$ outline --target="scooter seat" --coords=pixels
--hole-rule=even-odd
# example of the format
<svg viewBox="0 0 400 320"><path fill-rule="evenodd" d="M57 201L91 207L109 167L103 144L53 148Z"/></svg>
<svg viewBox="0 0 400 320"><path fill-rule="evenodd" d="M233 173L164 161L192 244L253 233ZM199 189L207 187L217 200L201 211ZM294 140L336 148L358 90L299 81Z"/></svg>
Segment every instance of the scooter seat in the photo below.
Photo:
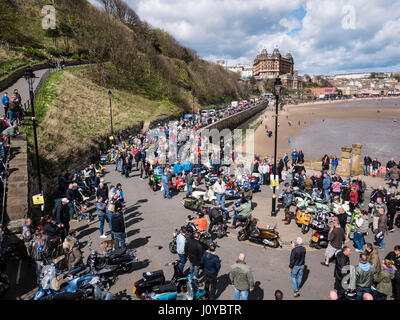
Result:
<svg viewBox="0 0 400 320"><path fill-rule="evenodd" d="M154 285L153 290L156 294L168 292L172 292L177 291L177 286L174 284L170 283L165 285L155 286Z"/></svg>

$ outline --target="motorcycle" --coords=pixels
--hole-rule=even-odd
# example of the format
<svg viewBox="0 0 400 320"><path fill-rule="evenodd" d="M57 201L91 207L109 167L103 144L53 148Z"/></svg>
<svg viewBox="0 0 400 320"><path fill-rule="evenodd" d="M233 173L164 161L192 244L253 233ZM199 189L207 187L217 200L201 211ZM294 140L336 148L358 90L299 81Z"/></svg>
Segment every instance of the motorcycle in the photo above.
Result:
<svg viewBox="0 0 400 320"><path fill-rule="evenodd" d="M185 208L190 210L197 211L197 212L202 210L204 206L204 199L201 195L198 199L192 196L190 196L184 198L181 203L182 203Z"/></svg>
<svg viewBox="0 0 400 320"><path fill-rule="evenodd" d="M309 244L310 247L318 249L325 248L328 246L328 235L330 228L326 223L321 230L315 232L312 237Z"/></svg>
<svg viewBox="0 0 400 320"><path fill-rule="evenodd" d="M155 192L161 188L161 175L157 175L153 173L154 174L149 175L149 185L153 190Z"/></svg>
<svg viewBox="0 0 400 320"><path fill-rule="evenodd" d="M153 287L153 291L149 294L145 295L145 300L206 300L206 291L198 288L194 274L187 275L189 276L178 279L178 281L182 281L186 280L187 292L183 295L178 295L178 286L169 284L160 286Z"/></svg>
<svg viewBox="0 0 400 320"><path fill-rule="evenodd" d="M203 231L203 232L198 231L198 229L196 225L192 222L188 222L186 227L187 229L187 238L192 238L194 233L196 232L201 232L200 233L200 241L203 246L205 250L208 249L209 244L212 242L212 238L211 234L207 231ZM173 239L169 244L169 249L171 253L175 254L177 253L176 248L176 239L180 232L180 229L176 229L174 233L173 234ZM193 217L189 215L188 218L189 220L193 220Z"/></svg>
<svg viewBox="0 0 400 320"><path fill-rule="evenodd" d="M312 218L312 214L313 210L312 209L308 209L302 210L304 209L298 209L296 213L296 224L300 227L303 234L305 234L309 231Z"/></svg>
<svg viewBox="0 0 400 320"><path fill-rule="evenodd" d="M127 273L131 271L134 265L134 263L138 262L138 258L136 256L136 249L119 249L113 250L101 255L95 250L91 247L92 243L93 242L89 241L88 246L90 250L90 253L87 260L87 265L95 275L100 275L105 276L114 275L120 272Z"/></svg>
<svg viewBox="0 0 400 320"><path fill-rule="evenodd" d="M186 184L184 178L182 177L177 176L176 179L176 184L175 186L176 190L179 190L179 192L184 192L184 191Z"/></svg>
<svg viewBox="0 0 400 320"><path fill-rule="evenodd" d="M109 288L109 284L107 283L99 277L92 274L77 277L68 282L61 285L58 289L56 276L61 274L61 271L56 269L54 265L47 265L43 267L41 278L41 285L34 297L34 300L84 300L89 296L93 295L93 300L111 300L114 296L108 292Z"/></svg>
<svg viewBox="0 0 400 320"><path fill-rule="evenodd" d="M276 230L276 225L272 228L259 228L257 225L258 220L250 216L248 220L244 224L243 228L239 232L237 237L239 241L243 241L248 240L255 243L263 244L264 246L268 246L273 248L277 248L281 246L279 234Z"/></svg>
<svg viewBox="0 0 400 320"><path fill-rule="evenodd" d="M178 260L167 264L164 266L170 266L172 265L174 269L174 273L172 279L166 283L163 270L159 270L151 272L143 272L143 278L135 282L133 288L133 292L137 297L138 299L143 300L145 299L145 296L153 292L153 287L163 285L176 285L178 293L183 290L183 282L177 280L185 277L179 268L180 261Z"/></svg>

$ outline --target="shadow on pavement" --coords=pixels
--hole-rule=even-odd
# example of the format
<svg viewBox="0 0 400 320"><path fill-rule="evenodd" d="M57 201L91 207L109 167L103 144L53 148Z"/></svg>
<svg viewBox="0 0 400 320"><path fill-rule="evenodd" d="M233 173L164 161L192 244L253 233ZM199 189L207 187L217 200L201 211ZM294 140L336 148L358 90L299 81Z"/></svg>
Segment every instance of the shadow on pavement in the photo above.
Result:
<svg viewBox="0 0 400 320"><path fill-rule="evenodd" d="M142 219L144 218L134 218L132 219L128 222L126 222L126 228L128 228L134 224L139 222L144 220Z"/></svg>
<svg viewBox="0 0 400 320"><path fill-rule="evenodd" d="M83 231L79 233L76 237L78 240L84 238L84 237L89 235L99 230L97 229L99 228L94 227L92 228L90 228Z"/></svg>
<svg viewBox="0 0 400 320"><path fill-rule="evenodd" d="M263 300L264 296L264 291L260 286L260 281L256 281L254 285L254 287L253 291L249 293L248 299L251 300Z"/></svg>
<svg viewBox="0 0 400 320"><path fill-rule="evenodd" d="M147 203L148 201L148 199L140 199L142 200L138 200L137 203Z"/></svg>
<svg viewBox="0 0 400 320"><path fill-rule="evenodd" d="M307 266L306 264L304 270L303 274L302 281L300 285L300 289L302 288L307 280L310 273L310 271Z"/></svg>
<svg viewBox="0 0 400 320"><path fill-rule="evenodd" d="M130 230L126 233L126 237L129 238L129 237L139 233L140 231L140 229L132 229L134 230Z"/></svg>
<svg viewBox="0 0 400 320"><path fill-rule="evenodd" d="M148 267L150 263L150 260L146 259L142 261L139 261L133 265L132 271L135 271L143 269Z"/></svg>
<svg viewBox="0 0 400 320"><path fill-rule="evenodd" d="M228 274L224 274L217 278L217 285L216 298L218 298L226 289L231 283L230 279Z"/></svg>
<svg viewBox="0 0 400 320"><path fill-rule="evenodd" d="M134 206L136 205L132 206L128 208L126 208L124 212L125 212L125 216L127 214L129 214L137 210L140 206Z"/></svg>
<svg viewBox="0 0 400 320"><path fill-rule="evenodd" d="M142 246L146 245L151 237L152 236L148 236L143 238L138 238L131 241L127 246L128 249L135 249Z"/></svg>

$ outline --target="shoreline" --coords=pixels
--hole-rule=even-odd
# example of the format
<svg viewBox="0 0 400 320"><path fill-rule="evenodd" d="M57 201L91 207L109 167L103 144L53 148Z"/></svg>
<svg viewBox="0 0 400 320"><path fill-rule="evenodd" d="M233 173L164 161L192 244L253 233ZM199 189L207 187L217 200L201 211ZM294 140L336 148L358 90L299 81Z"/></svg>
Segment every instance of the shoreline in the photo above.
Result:
<svg viewBox="0 0 400 320"><path fill-rule="evenodd" d="M278 137L277 160L281 159L286 151L290 159L290 154L294 148L293 141L308 129L315 127L322 127L327 126L328 122L344 120L343 122L348 120L355 121L359 120L363 121L386 120L396 121L400 124L400 107L395 107L391 105L385 106L378 106L378 109L371 106L371 102L383 99L381 98L362 98L349 101L330 101L322 103L310 103L295 105L285 105L282 111L279 111L278 125ZM262 120L261 125L254 131L254 154L262 158L266 158L273 159L274 150L275 114L275 107L273 106L268 108L260 117ZM325 107L346 103L351 104L365 101L367 106L352 106L344 107L340 106L334 107ZM340 159L342 149L338 148L335 152L326 152L321 149L320 156L322 159L323 154L328 153L336 154ZM266 134L267 129L273 132L272 138L268 138ZM383 100L395 99L400 101L400 97L387 97ZM305 160L315 160L313 156L309 158L305 153ZM330 131L324 132L322 130L321 135L329 135ZM340 137L336 137L334 132L332 138L340 141ZM243 150L245 150L246 138L242 144ZM362 143L362 141L354 141L351 143ZM287 142L290 137L291 143ZM298 151L302 148L296 147ZM317 145L314 149L318 149ZM399 156L395 153L394 156Z"/></svg>

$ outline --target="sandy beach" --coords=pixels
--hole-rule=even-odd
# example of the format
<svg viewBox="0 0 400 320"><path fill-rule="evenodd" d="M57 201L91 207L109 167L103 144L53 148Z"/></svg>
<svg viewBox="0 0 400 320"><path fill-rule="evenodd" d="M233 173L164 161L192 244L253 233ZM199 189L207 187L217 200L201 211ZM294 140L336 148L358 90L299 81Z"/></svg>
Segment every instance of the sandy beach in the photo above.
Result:
<svg viewBox="0 0 400 320"><path fill-rule="evenodd" d="M292 149L303 150L306 159L319 159L326 153L340 157L341 153L341 147L355 143L363 143L363 153L367 153L383 161L392 156L396 157L397 162L400 158L400 147L398 140L400 133L400 98L386 98L384 99L365 99L354 101L344 101L318 104L286 105L279 113L278 124L278 160L282 157L285 152L291 153ZM272 158L274 153L274 135L270 139L266 134L267 129L275 132L274 106L270 105L262 116L263 122L255 132L255 154L261 157ZM292 139L290 144L288 138Z"/></svg>

